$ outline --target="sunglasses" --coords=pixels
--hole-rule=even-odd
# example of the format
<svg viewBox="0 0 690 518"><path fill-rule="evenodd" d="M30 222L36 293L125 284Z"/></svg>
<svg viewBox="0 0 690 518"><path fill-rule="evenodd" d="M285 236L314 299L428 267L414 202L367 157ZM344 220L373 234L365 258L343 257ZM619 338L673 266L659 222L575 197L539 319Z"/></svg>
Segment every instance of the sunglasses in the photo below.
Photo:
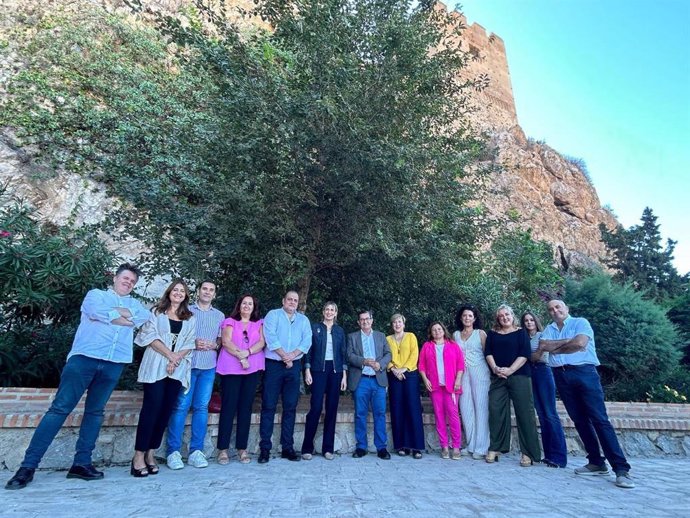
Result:
<svg viewBox="0 0 690 518"><path fill-rule="evenodd" d="M243 339L244 343L248 343L249 341L247 330L243 330Z"/></svg>

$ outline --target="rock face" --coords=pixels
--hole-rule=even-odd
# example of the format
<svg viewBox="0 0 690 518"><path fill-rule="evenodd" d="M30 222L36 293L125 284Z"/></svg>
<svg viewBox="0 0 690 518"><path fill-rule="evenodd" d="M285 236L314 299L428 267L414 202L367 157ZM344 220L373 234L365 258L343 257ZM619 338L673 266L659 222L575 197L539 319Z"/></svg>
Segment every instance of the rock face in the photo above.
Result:
<svg viewBox="0 0 690 518"><path fill-rule="evenodd" d="M581 169L547 145L527 139L518 123L504 43L500 37L487 33L479 24L467 27L456 43L473 57L464 73L470 78L484 78L489 84L484 90L475 94L473 100L475 111L470 116L475 126L489 135L496 150L499 170L491 180L491 188L485 203L491 215L506 218L511 226L532 229L534 237L554 244L554 258L565 267L597 262L604 252L598 227L601 222L611 229L617 224L613 215L602 207L595 190ZM58 171L41 171L32 160L35 151L17 141L11 128L4 128L0 134L0 182L8 184L11 191L19 193L35 206L44 218L61 225L75 212L77 223L91 223L101 221L106 210L116 201L108 198L102 185L77 175ZM23 66L13 48L13 31L17 30L17 21L40 17L40 13L60 8L75 9L78 3L64 0L5 0L0 18L0 80L0 109L6 100L8 82ZM189 0L143 0L143 4L154 10L174 11ZM125 9L122 0L89 0L112 11ZM121 255L134 258L139 245L130 242ZM467 26L465 17L459 13L453 13L454 18ZM251 3L246 0L231 0L245 6Z"/></svg>
<svg viewBox="0 0 690 518"><path fill-rule="evenodd" d="M607 210L602 208L598 197L586 175L579 167L545 144L527 140L519 126L515 126L509 130L496 131L491 135L498 152L497 158L503 170L493 177L493 187L488 195L487 204L489 211L498 216L508 214L514 221L513 225L523 228L531 228L534 237L552 243L558 262L566 269L572 266L588 266L604 255L605 249L600 240L599 224L603 223L610 229L617 224L615 217Z"/></svg>
<svg viewBox="0 0 690 518"><path fill-rule="evenodd" d="M465 16L459 13L451 13L465 28L461 38L456 41L472 58L463 74L466 79L487 78L488 86L472 98L474 111L470 116L475 127L488 134L497 153L496 163L498 171L491 180L492 186L485 202L490 213L497 217L508 216L511 225L526 229L531 228L534 237L552 243L556 260L563 267L590 265L604 255L605 249L600 240L599 223L613 229L618 224L612 213L602 207L594 187L580 166L546 145L527 138L518 122L504 42L498 35L488 33L480 24L468 25ZM446 9L442 4L437 8Z"/></svg>

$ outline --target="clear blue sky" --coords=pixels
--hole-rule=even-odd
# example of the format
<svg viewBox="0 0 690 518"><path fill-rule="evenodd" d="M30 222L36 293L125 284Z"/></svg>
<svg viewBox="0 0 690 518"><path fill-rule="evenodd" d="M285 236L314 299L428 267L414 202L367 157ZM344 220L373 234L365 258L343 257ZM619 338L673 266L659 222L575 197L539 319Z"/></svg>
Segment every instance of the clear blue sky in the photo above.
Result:
<svg viewBox="0 0 690 518"><path fill-rule="evenodd" d="M527 135L545 142L561 153L581 158L585 161L602 204L608 204L625 227L637 224L645 206L651 207L658 218L662 235L677 240L675 264L681 274L690 271L690 51L690 0L463 0L458 7L471 23L476 22L505 41L519 123Z"/></svg>

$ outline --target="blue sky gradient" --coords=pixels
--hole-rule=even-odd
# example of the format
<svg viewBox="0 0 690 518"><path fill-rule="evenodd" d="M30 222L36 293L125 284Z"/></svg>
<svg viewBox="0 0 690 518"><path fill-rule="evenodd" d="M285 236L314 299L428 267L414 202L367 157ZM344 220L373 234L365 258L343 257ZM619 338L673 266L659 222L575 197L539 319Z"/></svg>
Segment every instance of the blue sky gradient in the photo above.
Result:
<svg viewBox="0 0 690 518"><path fill-rule="evenodd" d="M610 206L626 228L639 222L644 207L650 206L658 218L662 235L677 240L675 264L681 274L690 271L690 236L687 231L690 188L690 0L465 0L459 6L470 24L475 22L501 37L505 43L519 122L527 136L544 141L560 153L584 159L602 204Z"/></svg>

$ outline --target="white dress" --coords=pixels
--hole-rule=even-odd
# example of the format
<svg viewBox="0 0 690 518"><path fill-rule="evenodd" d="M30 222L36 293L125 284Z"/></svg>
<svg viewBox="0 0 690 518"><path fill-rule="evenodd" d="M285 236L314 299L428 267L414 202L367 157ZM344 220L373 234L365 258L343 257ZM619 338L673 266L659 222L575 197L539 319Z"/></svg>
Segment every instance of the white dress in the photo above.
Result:
<svg viewBox="0 0 690 518"><path fill-rule="evenodd" d="M468 451L477 455L486 455L490 444L489 431L489 399L488 395L490 384L490 373L481 344L480 331L475 329L467 340L463 342L460 331L454 332L454 339L461 346L465 359L465 370L462 380L462 387L463 391L460 397L460 410Z"/></svg>

